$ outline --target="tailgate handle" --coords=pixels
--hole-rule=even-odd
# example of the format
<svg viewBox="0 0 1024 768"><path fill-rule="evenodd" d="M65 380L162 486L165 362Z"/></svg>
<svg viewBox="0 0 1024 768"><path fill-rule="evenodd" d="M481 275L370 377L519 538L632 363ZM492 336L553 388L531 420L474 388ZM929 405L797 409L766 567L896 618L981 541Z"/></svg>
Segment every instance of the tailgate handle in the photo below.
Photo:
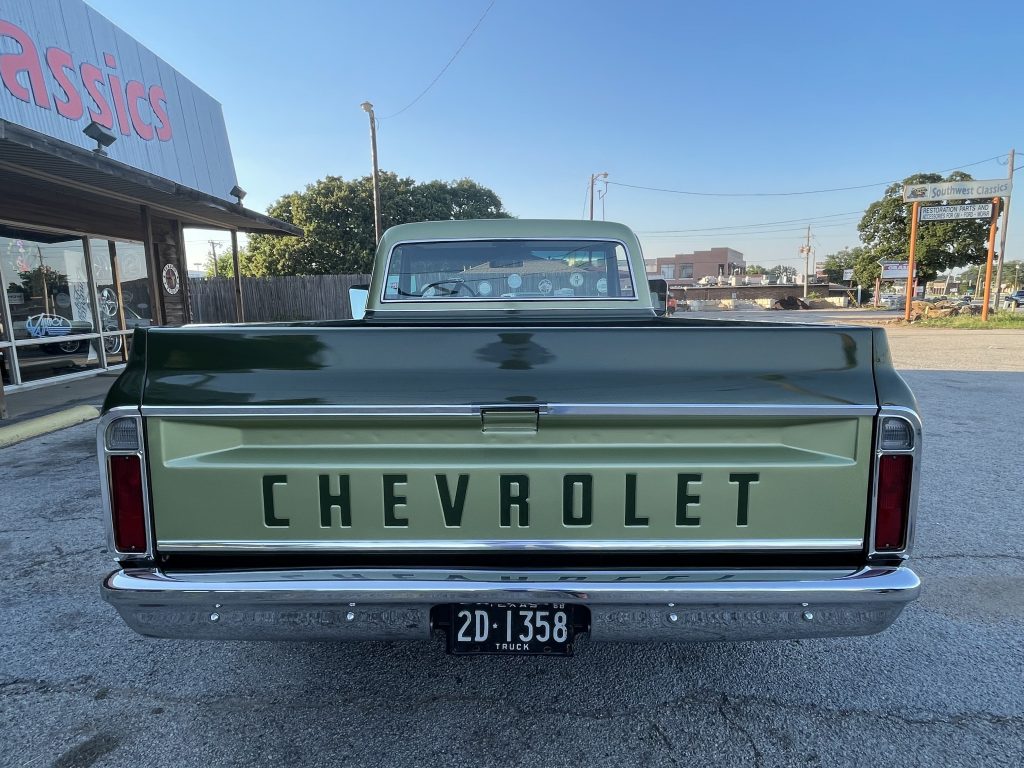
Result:
<svg viewBox="0 0 1024 768"><path fill-rule="evenodd" d="M481 410L482 433L525 433L534 434L538 432L539 416L539 409L526 409L520 408L512 409L490 408Z"/></svg>

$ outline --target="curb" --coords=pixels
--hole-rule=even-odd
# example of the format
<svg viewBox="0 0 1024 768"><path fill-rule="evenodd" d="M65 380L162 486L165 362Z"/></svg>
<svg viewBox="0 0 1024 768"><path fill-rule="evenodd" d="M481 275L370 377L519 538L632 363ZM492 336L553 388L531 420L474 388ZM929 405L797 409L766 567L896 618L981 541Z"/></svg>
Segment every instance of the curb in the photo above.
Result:
<svg viewBox="0 0 1024 768"><path fill-rule="evenodd" d="M100 410L92 406L77 406L40 417L30 419L5 427L0 427L0 449L22 441L69 427L97 418Z"/></svg>

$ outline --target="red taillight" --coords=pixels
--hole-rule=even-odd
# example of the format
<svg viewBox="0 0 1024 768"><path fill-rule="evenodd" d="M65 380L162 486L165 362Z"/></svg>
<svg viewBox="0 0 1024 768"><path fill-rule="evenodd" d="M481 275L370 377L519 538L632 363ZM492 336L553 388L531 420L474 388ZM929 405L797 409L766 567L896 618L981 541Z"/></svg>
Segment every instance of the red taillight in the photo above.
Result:
<svg viewBox="0 0 1024 768"><path fill-rule="evenodd" d="M875 551L895 551L905 549L911 496L913 456L905 454L899 455L884 455L880 457L878 468L878 491L874 543Z"/></svg>
<svg viewBox="0 0 1024 768"><path fill-rule="evenodd" d="M128 456L116 455L109 458L114 539L116 549L120 552L145 552L147 548L141 465L139 456Z"/></svg>

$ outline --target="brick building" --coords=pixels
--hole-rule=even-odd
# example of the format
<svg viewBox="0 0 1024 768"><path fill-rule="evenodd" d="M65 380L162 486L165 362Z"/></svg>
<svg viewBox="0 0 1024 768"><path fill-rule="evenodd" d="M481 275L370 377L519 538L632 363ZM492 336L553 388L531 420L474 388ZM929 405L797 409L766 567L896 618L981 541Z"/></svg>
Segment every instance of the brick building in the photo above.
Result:
<svg viewBox="0 0 1024 768"><path fill-rule="evenodd" d="M739 270L738 274L745 274L746 266L742 252L726 247L715 247L708 250L659 258L646 261L647 270L649 277L660 277L670 281L675 281L680 285L694 285L703 277L730 277Z"/></svg>

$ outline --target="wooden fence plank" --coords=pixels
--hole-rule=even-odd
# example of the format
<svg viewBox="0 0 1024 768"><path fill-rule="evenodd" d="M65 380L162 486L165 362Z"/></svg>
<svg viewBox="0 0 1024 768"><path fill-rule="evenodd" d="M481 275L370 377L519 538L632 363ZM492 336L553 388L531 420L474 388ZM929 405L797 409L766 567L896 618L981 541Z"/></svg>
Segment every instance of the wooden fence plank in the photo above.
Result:
<svg viewBox="0 0 1024 768"><path fill-rule="evenodd" d="M370 276L365 274L343 275L283 276L263 278L242 277L241 286L247 321L259 322L347 319L352 317L348 293L349 286L369 283ZM235 321L235 296L233 280L229 278L191 278L189 284L193 323L230 323Z"/></svg>

